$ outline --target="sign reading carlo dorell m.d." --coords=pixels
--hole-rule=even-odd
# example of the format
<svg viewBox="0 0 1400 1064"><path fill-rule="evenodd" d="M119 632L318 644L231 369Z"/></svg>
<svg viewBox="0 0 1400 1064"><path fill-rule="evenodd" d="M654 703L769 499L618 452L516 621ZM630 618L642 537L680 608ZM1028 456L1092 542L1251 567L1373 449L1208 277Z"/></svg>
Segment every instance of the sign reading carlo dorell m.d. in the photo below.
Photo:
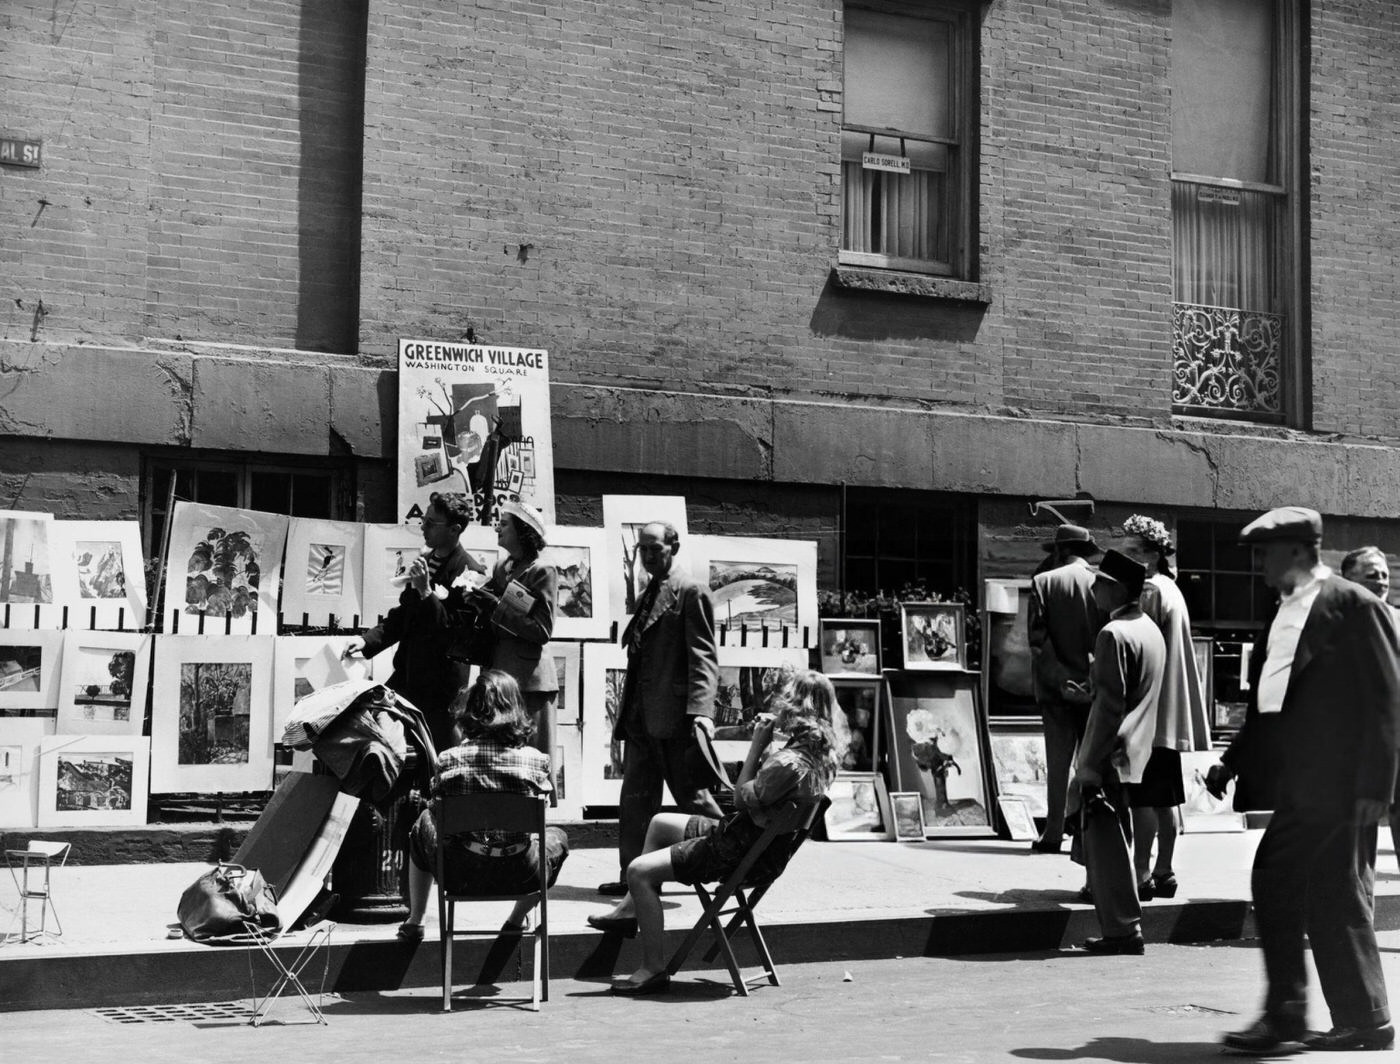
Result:
<svg viewBox="0 0 1400 1064"><path fill-rule="evenodd" d="M411 339L399 340L398 511L402 522L421 517L433 492L468 492L475 499L477 523L492 524L502 503L518 499L540 508L550 524L555 520L548 354L546 350Z"/></svg>

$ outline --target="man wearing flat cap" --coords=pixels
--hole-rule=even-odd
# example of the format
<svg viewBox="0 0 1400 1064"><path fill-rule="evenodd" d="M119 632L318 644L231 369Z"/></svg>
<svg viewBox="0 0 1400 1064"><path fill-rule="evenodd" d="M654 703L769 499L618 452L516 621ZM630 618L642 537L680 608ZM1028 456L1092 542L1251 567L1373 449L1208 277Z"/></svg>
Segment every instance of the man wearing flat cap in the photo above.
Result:
<svg viewBox="0 0 1400 1064"><path fill-rule="evenodd" d="M1243 783L1261 776L1277 779L1275 810L1256 851L1251 884L1268 985L1262 1015L1250 1028L1224 1035L1226 1049L1260 1055L1305 1047L1329 1050L1384 1050L1395 1043L1373 923L1377 825L1396 798L1397 736L1400 732L1400 671L1396 633L1383 601L1319 563L1322 522L1319 513L1296 506L1272 510L1244 527L1240 539L1254 548L1255 566L1281 599L1251 666L1251 698L1245 724L1206 781L1217 795L1236 773ZM1307 1035L1304 935L1308 938L1333 1025L1325 1034Z"/></svg>
<svg viewBox="0 0 1400 1064"><path fill-rule="evenodd" d="M1052 540L1043 544L1051 567L1033 576L1028 614L1033 687L1042 716L1046 746L1047 816L1043 835L1030 845L1033 853L1059 853L1063 844L1066 794L1075 746L1082 736L1089 706L1089 665L1096 635L1106 619L1093 598L1094 573L1087 559L1101 552L1087 530L1072 524L1059 525Z"/></svg>
<svg viewBox="0 0 1400 1064"><path fill-rule="evenodd" d="M1155 622L1143 612L1139 599L1148 574L1146 567L1114 549L1103 557L1092 588L1098 606L1110 618L1096 636L1091 672L1092 701L1079 753L1069 806L1081 810L1082 840L1087 877L1102 935L1083 943L1088 952L1107 954L1140 954L1145 951L1140 928L1141 909L1131 848L1131 813L1124 785L1139 784L1151 754L1156 731L1156 715L1166 662L1165 640Z"/></svg>

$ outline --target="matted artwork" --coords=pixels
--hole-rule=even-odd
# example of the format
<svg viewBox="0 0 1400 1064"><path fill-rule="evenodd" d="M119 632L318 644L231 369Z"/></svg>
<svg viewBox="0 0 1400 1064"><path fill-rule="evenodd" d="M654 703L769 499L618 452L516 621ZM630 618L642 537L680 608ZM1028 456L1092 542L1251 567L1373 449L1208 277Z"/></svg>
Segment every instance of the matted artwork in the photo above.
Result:
<svg viewBox="0 0 1400 1064"><path fill-rule="evenodd" d="M575 642L553 641L544 646L542 654L552 660L555 668L558 685L555 709L557 724L583 727L581 680L581 645Z"/></svg>
<svg viewBox="0 0 1400 1064"><path fill-rule="evenodd" d="M688 532L684 497L678 496L605 495L602 500L608 562L607 582L610 605L610 618L617 621L620 634L635 611L650 579L637 552L637 539L642 528L653 522L670 523L680 535L680 552L672 564L693 572L691 552L693 548Z"/></svg>
<svg viewBox="0 0 1400 1064"><path fill-rule="evenodd" d="M346 657L344 651L351 638L347 636L316 635L312 636L276 636L274 653L273 700L271 733L275 741L283 735L288 715L297 702L308 695L327 687L351 680L370 680L370 660L360 655Z"/></svg>
<svg viewBox="0 0 1400 1064"><path fill-rule="evenodd" d="M140 629L146 624L147 598L143 555L138 521L53 521L50 528L50 551L53 567L55 605L69 608L69 628Z"/></svg>
<svg viewBox="0 0 1400 1064"><path fill-rule="evenodd" d="M1029 805L1024 797L1011 795L1000 795L997 800L998 808L1009 837L1013 841L1027 841L1037 839L1038 833Z"/></svg>
<svg viewBox="0 0 1400 1064"><path fill-rule="evenodd" d="M542 556L542 563L555 567L557 582L556 613L553 633L556 638L575 639L607 638L610 632L611 615L609 597L601 578L606 571L607 534L603 528L557 526L549 530L547 547Z"/></svg>
<svg viewBox="0 0 1400 1064"><path fill-rule="evenodd" d="M795 630L789 645L804 645L817 639L816 583L817 547L815 541L711 536L693 536L689 566L693 576L710 591L717 624L736 629L742 627L779 629L785 627Z"/></svg>
<svg viewBox="0 0 1400 1064"><path fill-rule="evenodd" d="M824 618L819 622L820 634L821 671L829 677L868 676L878 677L880 673L880 649L881 627L879 619L842 619Z"/></svg>
<svg viewBox="0 0 1400 1064"><path fill-rule="evenodd" d="M38 760L40 745L51 724L49 720L32 718L18 719L0 718L0 829L30 829L36 825L38 794Z"/></svg>
<svg viewBox="0 0 1400 1064"><path fill-rule="evenodd" d="M362 626L369 627L375 625L397 604L406 582L408 571L414 560L427 550L420 528L415 523L410 525L388 524L368 524L364 526L364 548L362 590L363 605Z"/></svg>
<svg viewBox="0 0 1400 1064"><path fill-rule="evenodd" d="M900 605L902 643L904 651L904 668L912 670L964 669L966 665L966 647L964 610L961 603L905 602Z"/></svg>
<svg viewBox="0 0 1400 1064"><path fill-rule="evenodd" d="M262 791L271 788L273 778L272 681L275 636L161 636L156 638L151 733L151 789L153 793L187 792L202 793Z"/></svg>
<svg viewBox="0 0 1400 1064"><path fill-rule="evenodd" d="M1048 814L1047 797L1047 774L1044 731L1028 729L1008 730L992 728L989 741L998 795L1024 798L1032 816L1044 818Z"/></svg>
<svg viewBox="0 0 1400 1064"><path fill-rule="evenodd" d="M923 841L927 835L923 818L923 803L919 794L911 792L892 792L889 796L891 805L895 836L898 841Z"/></svg>
<svg viewBox="0 0 1400 1064"><path fill-rule="evenodd" d="M808 655L804 649L725 645L717 648L719 672L713 719L715 724L714 747L721 760L731 771L731 777L736 776L746 757L752 740L756 718L759 714L771 712L772 699L795 672L807 668Z"/></svg>
<svg viewBox="0 0 1400 1064"><path fill-rule="evenodd" d="M52 603L54 599L50 542L52 519L51 514L8 510L0 512L0 604L15 606ZM17 611L15 620L24 624L24 611Z"/></svg>
<svg viewBox="0 0 1400 1064"><path fill-rule="evenodd" d="M141 825L146 822L150 740L137 735L58 735L44 739L40 747L38 822L40 828Z"/></svg>
<svg viewBox="0 0 1400 1064"><path fill-rule="evenodd" d="M609 644L590 644L583 658L583 711L580 798L584 805L616 805L619 799L622 774L622 741L613 738L613 731L621 710L627 663L626 652L620 646Z"/></svg>
<svg viewBox="0 0 1400 1064"><path fill-rule="evenodd" d="M469 493L475 501L477 522L488 527L492 525L502 502L520 499L539 508L551 524L555 511L548 352L542 349L485 346L429 340L399 340L398 511L403 521L420 517L433 491Z"/></svg>
<svg viewBox="0 0 1400 1064"><path fill-rule="evenodd" d="M991 786L987 771L987 737L985 721L977 704L977 677L963 673L900 673L885 671L892 726L889 745L894 781L899 791L913 790L921 796L926 836L989 836L995 833L990 811Z"/></svg>
<svg viewBox="0 0 1400 1064"><path fill-rule="evenodd" d="M856 680L838 679L833 681L839 707L843 713L847 743L841 766L843 770L855 772L873 772L880 759L879 745L881 741L879 702L883 682L877 677Z"/></svg>
<svg viewBox="0 0 1400 1064"><path fill-rule="evenodd" d="M302 624L304 615L311 625L328 626L332 616L341 627L351 627L355 618L363 614L362 582L365 527L362 523L307 519L292 517L289 526L284 567L281 609L285 624Z"/></svg>
<svg viewBox="0 0 1400 1064"><path fill-rule="evenodd" d="M1216 798L1207 790L1205 780L1210 767L1219 762L1219 753L1210 751L1191 751L1180 753L1185 799L1181 808L1182 832L1189 833L1243 832L1246 828L1246 815L1234 810L1235 784L1233 778L1228 784L1222 798Z"/></svg>
<svg viewBox="0 0 1400 1064"><path fill-rule="evenodd" d="M1028 615L1030 599L1030 580L986 580L984 584L982 610L983 666L982 670L984 702L991 720L1032 717L1038 720L1040 713L1034 697L1031 670L1031 656L1028 638Z"/></svg>
<svg viewBox="0 0 1400 1064"><path fill-rule="evenodd" d="M151 636L132 632L70 631L65 633L57 710L57 729L58 734L141 735L143 728L150 668Z"/></svg>
<svg viewBox="0 0 1400 1064"><path fill-rule="evenodd" d="M877 773L840 773L832 783L827 792L830 804L824 816L828 841L881 841L893 838L894 834L883 778Z"/></svg>
<svg viewBox="0 0 1400 1064"><path fill-rule="evenodd" d="M276 633L279 579L289 521L285 515L183 502L175 503L169 547L164 609L167 615L182 601L179 632L197 633L197 621L202 615L208 623L205 632L251 633L255 615L258 632L269 636Z"/></svg>
<svg viewBox="0 0 1400 1064"><path fill-rule="evenodd" d="M51 710L57 708L59 695L59 681L64 633L56 630L0 629L0 709Z"/></svg>
<svg viewBox="0 0 1400 1064"><path fill-rule="evenodd" d="M473 525L466 528L459 538L459 543L467 554L476 562L484 567L485 575L482 579L483 584L488 579L496 564L505 554L499 547L497 532L494 527Z"/></svg>

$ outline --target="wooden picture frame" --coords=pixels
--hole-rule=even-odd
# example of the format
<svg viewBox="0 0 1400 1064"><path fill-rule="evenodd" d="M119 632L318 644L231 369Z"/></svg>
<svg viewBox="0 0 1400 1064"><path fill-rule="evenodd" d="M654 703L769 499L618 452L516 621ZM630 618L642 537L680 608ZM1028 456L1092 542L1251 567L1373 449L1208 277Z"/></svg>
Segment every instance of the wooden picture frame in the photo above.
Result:
<svg viewBox="0 0 1400 1064"><path fill-rule="evenodd" d="M891 817L896 841L924 841L927 836L927 830L923 818L923 807L922 796L916 792L890 792Z"/></svg>
<svg viewBox="0 0 1400 1064"><path fill-rule="evenodd" d="M816 603L817 546L816 541L704 535L691 536L692 547L687 566L696 580L710 592L717 626L729 629L729 641L736 641L742 627L756 632L789 630L787 645L804 647L816 639L819 627Z"/></svg>
<svg viewBox="0 0 1400 1064"><path fill-rule="evenodd" d="M821 618L819 623L820 670L832 680L865 677L879 678L881 670L881 623L879 619Z"/></svg>
<svg viewBox="0 0 1400 1064"><path fill-rule="evenodd" d="M1025 801L1033 817L1045 818L1048 814L1048 774L1043 726L1028 724L1022 725L993 724L989 729L989 745L997 794L1001 797L1016 797Z"/></svg>
<svg viewBox="0 0 1400 1064"><path fill-rule="evenodd" d="M55 606L68 608L68 628L140 631L146 624L148 608L144 562L139 521L78 521L54 520L49 529Z"/></svg>
<svg viewBox="0 0 1400 1064"><path fill-rule="evenodd" d="M839 678L832 680L839 708L844 714L848 742L842 758L842 770L860 773L877 771L883 755L882 745L884 741L881 722L885 715L882 711L881 702L884 681L878 677L867 677L861 679Z"/></svg>
<svg viewBox="0 0 1400 1064"><path fill-rule="evenodd" d="M556 526L549 530L547 546L541 557L542 563L555 567L557 583L556 607L553 639L607 639L610 635L612 618L610 593L604 578L608 571L608 537L605 528Z"/></svg>
<svg viewBox="0 0 1400 1064"><path fill-rule="evenodd" d="M152 637L141 633L73 630L65 633L58 694L56 731L60 734L119 735L142 735L149 685Z"/></svg>
<svg viewBox="0 0 1400 1064"><path fill-rule="evenodd" d="M965 670L967 658L964 608L961 603L941 602L906 602L900 604L901 640L905 670L928 671Z"/></svg>
<svg viewBox="0 0 1400 1064"><path fill-rule="evenodd" d="M135 735L55 735L40 742L39 799L37 821L38 828L110 827L144 825L146 821L148 790L150 739Z"/></svg>
<svg viewBox="0 0 1400 1064"><path fill-rule="evenodd" d="M58 704L62 654L65 633L60 631L24 628L0 629L0 710L55 710Z"/></svg>
<svg viewBox="0 0 1400 1064"><path fill-rule="evenodd" d="M889 805L889 796L882 776L878 773L862 773L840 772L826 791L830 804L824 815L827 840L833 842L868 841L887 841L895 837Z"/></svg>

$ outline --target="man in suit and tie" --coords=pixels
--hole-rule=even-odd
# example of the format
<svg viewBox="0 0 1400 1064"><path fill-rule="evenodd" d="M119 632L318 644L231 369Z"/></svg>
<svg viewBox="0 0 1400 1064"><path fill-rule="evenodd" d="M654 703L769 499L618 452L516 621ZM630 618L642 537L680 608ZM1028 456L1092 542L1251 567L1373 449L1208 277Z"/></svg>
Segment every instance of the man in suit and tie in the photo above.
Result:
<svg viewBox="0 0 1400 1064"><path fill-rule="evenodd" d="M1051 567L1033 576L1028 614L1028 636L1031 649L1033 689L1042 714L1046 748L1047 816L1043 835L1030 845L1033 853L1060 853L1063 841L1066 795L1075 746L1083 734L1089 707L1089 667L1097 633L1107 619L1096 604L1093 593L1094 573L1087 559L1101 551L1085 528L1065 523L1057 528L1053 540L1042 545L1051 555Z"/></svg>
<svg viewBox="0 0 1400 1064"><path fill-rule="evenodd" d="M697 778L697 766L707 763L696 755L697 744L714 736L713 714L719 676L712 604L708 593L674 564L680 545L678 531L669 524L658 522L647 524L639 533L637 551L650 580L622 637L629 659L622 700L615 723L614 738L625 741L619 815L620 880L600 885L600 893L617 896L626 894L626 871L631 861L642 853L647 827L661 806L664 782L681 811L719 818L723 814L708 788L710 780Z"/></svg>
<svg viewBox="0 0 1400 1064"><path fill-rule="evenodd" d="M1218 795L1236 773L1243 782L1273 775L1276 808L1256 852L1252 877L1254 906L1264 958L1267 987L1262 1016L1249 1028L1224 1035L1226 1050L1263 1055L1305 1047L1326 1050L1385 1050L1395 1043L1373 923L1377 825L1396 798L1397 736L1400 732L1400 668L1396 632L1383 601L1319 563L1322 519L1315 510L1285 506L1262 515L1241 532L1241 542L1253 545L1256 566L1281 597L1262 649L1246 723L1205 782ZM1308 938L1333 1027L1324 1034L1307 1035L1304 935Z"/></svg>

